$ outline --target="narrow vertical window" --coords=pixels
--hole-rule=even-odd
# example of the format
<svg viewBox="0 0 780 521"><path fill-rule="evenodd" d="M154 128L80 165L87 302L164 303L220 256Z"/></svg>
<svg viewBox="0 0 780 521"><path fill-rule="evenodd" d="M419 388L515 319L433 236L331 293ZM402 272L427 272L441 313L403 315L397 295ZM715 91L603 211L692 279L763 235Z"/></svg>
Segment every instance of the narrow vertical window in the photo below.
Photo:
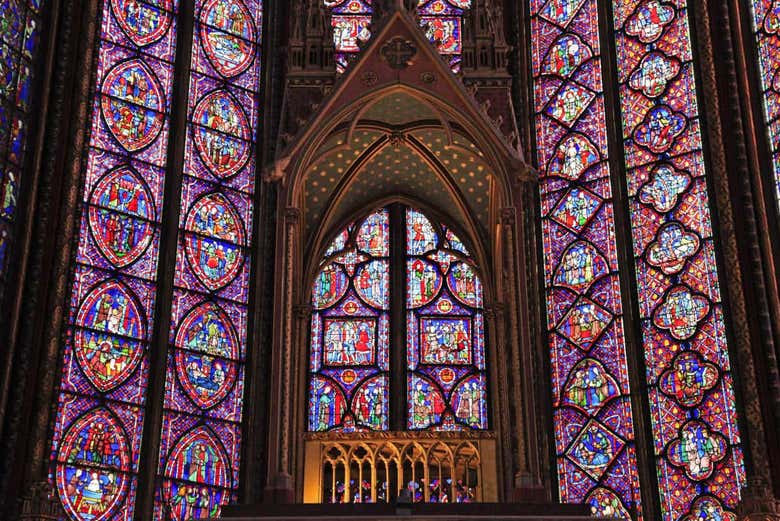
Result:
<svg viewBox="0 0 780 521"><path fill-rule="evenodd" d="M390 237L389 214L388 210L380 210L358 223L352 224L338 234L327 250L313 284L312 295L313 312L311 326L309 405L309 431L336 430L346 432L358 430L386 430L388 426L389 407L390 303Z"/></svg>
<svg viewBox="0 0 780 521"><path fill-rule="evenodd" d="M41 0L1 0L0 5L0 297L4 293L5 279L9 250L12 240L13 223L16 219L17 201L22 172L25 162L31 117L32 73L37 52L40 28Z"/></svg>
<svg viewBox="0 0 780 521"><path fill-rule="evenodd" d="M745 479L717 267L711 217L688 18L687 1L613 0L613 6L625 160L641 324L660 499L664 520L725 516L724 510L736 508Z"/></svg>
<svg viewBox="0 0 780 521"><path fill-rule="evenodd" d="M561 501L572 503L589 503L594 514L627 519L632 508L642 515L634 436L634 420L631 403L616 243L600 53L598 4L596 0L530 0L533 94L536 116L536 155L541 174L541 206L548 334L551 364L556 453Z"/></svg>
<svg viewBox="0 0 780 521"><path fill-rule="evenodd" d="M66 514L73 519L129 520L133 518L139 455L145 412L147 379L149 370L149 343L154 325L160 225L169 130L175 42L175 0L160 0L152 4L127 0L111 0L103 3L101 33L98 48L95 95L92 101L91 137L86 157L81 207L81 224L74 272L51 459L51 476Z"/></svg>
<svg viewBox="0 0 780 521"><path fill-rule="evenodd" d="M255 140L257 132L261 62L262 1L258 0L200 0L196 2L188 103L188 116L175 275L161 439L155 516L184 521L193 518L217 517L220 505L235 501L239 477L250 277L250 248L253 237L253 196L255 188Z"/></svg>
<svg viewBox="0 0 780 521"><path fill-rule="evenodd" d="M485 358L482 284L465 246L451 230L434 224L422 213L409 209L406 214L406 235L407 377L408 429L460 430L464 428L483 429L488 428L487 401L487 383L485 373Z"/></svg>
<svg viewBox="0 0 780 521"><path fill-rule="evenodd" d="M750 3L752 7L753 23L758 51L758 61L761 86L763 93L763 102L765 120L768 128L770 151L772 155L772 162L777 201L780 205L780 0L752 0Z"/></svg>
<svg viewBox="0 0 780 521"><path fill-rule="evenodd" d="M351 61L356 58L361 49L360 45L368 41L371 35L370 28L372 13L371 0L323 0L326 6L331 9L331 20L335 50L334 57L336 64L337 72L340 74L344 72Z"/></svg>

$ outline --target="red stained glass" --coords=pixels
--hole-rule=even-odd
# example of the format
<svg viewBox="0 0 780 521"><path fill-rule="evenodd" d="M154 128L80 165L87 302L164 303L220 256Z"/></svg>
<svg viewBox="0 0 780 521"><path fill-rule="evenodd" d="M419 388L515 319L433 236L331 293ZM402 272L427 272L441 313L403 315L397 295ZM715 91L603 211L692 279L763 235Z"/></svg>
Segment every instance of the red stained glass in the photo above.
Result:
<svg viewBox="0 0 780 521"><path fill-rule="evenodd" d="M732 385L712 231L700 129L698 101L693 75L691 41L689 36L687 2L660 0L613 0L624 142L640 314L647 372L659 491L664 520L698 519L704 511L719 512L725 518L732 517L745 481ZM758 6L756 21L764 38L772 39L765 22L772 17L768 2L752 2ZM771 59L761 64L772 68Z"/></svg>
<svg viewBox="0 0 780 521"><path fill-rule="evenodd" d="M173 24L176 5L165 1L155 6L111 0L103 4L99 57L97 61L97 94L92 108L92 133L88 153L82 199L84 205L70 302L69 327L63 352L63 368L52 449L51 476L65 512L71 519L128 520L134 516L134 503L149 366L148 351L154 324L158 247L164 176L158 166L163 164L167 144L175 42ZM118 26L121 30L105 31Z"/></svg>
<svg viewBox="0 0 780 521"><path fill-rule="evenodd" d="M184 168L185 174L181 188L181 213L171 321L171 344L169 349L163 423L169 425L176 421L176 428L163 427L155 515L161 518L165 512L182 521L196 516L215 517L223 504L233 501L238 484L243 406L247 320L249 300L249 248L252 244L253 196L255 185L255 163L249 158L255 147L259 107L259 79L260 59L256 59L262 24L262 2L258 0L204 0L197 2L189 96L189 117Z"/></svg>
<svg viewBox="0 0 780 521"><path fill-rule="evenodd" d="M407 425L409 429L459 430L464 429L484 429L488 428L487 388L485 372L483 292L481 280L460 239L451 231L432 221L421 212L410 209L406 211L407 319Z"/></svg>
<svg viewBox="0 0 780 521"><path fill-rule="evenodd" d="M536 114L536 143L538 163L541 171L541 205L545 277L554 405L554 419L560 495L564 502L589 503L594 514L627 518L632 508L642 515L625 344L607 143L604 99L602 91L597 2L593 0L530 0L532 60Z"/></svg>
<svg viewBox="0 0 780 521"><path fill-rule="evenodd" d="M389 423L389 381L388 377L390 353L390 227L388 210L380 210L341 231L330 244L312 288L312 303L314 310L311 321L309 403L308 428L312 431L336 430L346 432L358 430L387 430Z"/></svg>

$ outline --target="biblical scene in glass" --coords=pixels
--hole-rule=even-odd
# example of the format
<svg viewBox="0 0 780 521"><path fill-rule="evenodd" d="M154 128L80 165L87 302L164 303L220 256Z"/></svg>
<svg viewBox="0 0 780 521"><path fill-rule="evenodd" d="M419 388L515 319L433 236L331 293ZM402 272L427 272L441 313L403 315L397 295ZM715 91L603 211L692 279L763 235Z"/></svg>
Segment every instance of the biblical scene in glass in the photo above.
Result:
<svg viewBox="0 0 780 521"><path fill-rule="evenodd" d="M462 29L464 12L471 7L471 0L419 0L418 4L417 13L420 19L420 23L430 41L435 43L440 53L447 58L451 68L455 73L460 72L462 51Z"/></svg>
<svg viewBox="0 0 780 521"><path fill-rule="evenodd" d="M323 0L325 6L330 9L335 49L334 57L338 74L345 73L348 65L358 57L362 47L371 38L372 5L370 0ZM459 73L462 53L462 28L464 11L471 7L471 0L419 0L417 12L422 27L428 39L436 45L440 53L448 59L453 72Z"/></svg>
<svg viewBox="0 0 780 521"><path fill-rule="evenodd" d="M733 517L745 477L716 262L691 43L687 4L684 0L672 2L657 0L613 0L613 5L625 159L642 332L654 446L663 519L669 521L688 519ZM764 18L771 24L771 13Z"/></svg>
<svg viewBox="0 0 780 521"><path fill-rule="evenodd" d="M149 3L112 0L103 3L96 69L97 86L91 112L91 136L86 156L81 219L59 391L58 408L52 445L50 476L66 514L70 519L129 520L134 516L136 478L145 411L149 363L148 351L155 313L158 247L170 110L175 42L176 3L172 0Z"/></svg>
<svg viewBox="0 0 780 521"><path fill-rule="evenodd" d="M409 429L461 430L465 428L486 429L488 425L484 335L483 292L481 280L469 255L462 243L451 231L439 225L434 225L423 213L409 208L406 213L407 315L407 396L408 414L407 425Z"/></svg>
<svg viewBox="0 0 780 521"><path fill-rule="evenodd" d="M30 114L32 99L32 79L38 54L42 8L45 4L40 0L0 0L0 297L4 292L7 267L13 236L21 178L27 152L31 121Z"/></svg>
<svg viewBox="0 0 780 521"><path fill-rule="evenodd" d="M312 287L311 352L310 356L309 411L308 428L312 431L334 430L346 432L388 429L389 414L390 306L390 233L389 214L388 210L380 210L361 221L350 225L335 238L327 250Z"/></svg>
<svg viewBox="0 0 780 521"><path fill-rule="evenodd" d="M249 258L253 235L253 196L255 188L255 140L259 118L260 52L263 6L261 0L200 0L196 3L188 102L188 117L181 196L178 244L173 298L170 312L171 322L155 510L157 518L184 520L218 516L221 505L235 500L240 464L250 266Z"/></svg>
<svg viewBox="0 0 780 521"><path fill-rule="evenodd" d="M642 517L626 350L616 244L614 212L608 153L600 51L598 2L594 0L529 0L531 15L531 50L535 109L537 162L541 172L541 206L545 279L554 412L555 439L560 497L565 502L590 504L592 514L627 519L633 509Z"/></svg>
<svg viewBox="0 0 780 521"><path fill-rule="evenodd" d="M325 6L331 10L331 20L335 49L334 58L339 75L345 71L350 62L357 58L363 44L367 42L372 34L370 30L372 14L371 0L323 0Z"/></svg>

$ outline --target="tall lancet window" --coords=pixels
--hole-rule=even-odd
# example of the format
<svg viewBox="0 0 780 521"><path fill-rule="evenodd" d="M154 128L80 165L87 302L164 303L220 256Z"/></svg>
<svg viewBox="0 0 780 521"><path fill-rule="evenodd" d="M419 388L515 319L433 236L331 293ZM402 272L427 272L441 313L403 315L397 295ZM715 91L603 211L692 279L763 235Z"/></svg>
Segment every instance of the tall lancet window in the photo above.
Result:
<svg viewBox="0 0 780 521"><path fill-rule="evenodd" d="M752 9L753 23L757 45L759 71L764 100L763 106L769 141L775 185L776 195L780 205L780 2L776 0L753 0L750 2Z"/></svg>
<svg viewBox="0 0 780 521"><path fill-rule="evenodd" d="M356 58L361 49L360 45L368 41L371 35L370 28L372 15L371 0L323 0L326 6L331 9L331 22L334 40L334 57L338 73L343 73L351 61Z"/></svg>
<svg viewBox="0 0 780 521"><path fill-rule="evenodd" d="M465 11L471 7L471 0L420 0L417 9L421 25L424 29L429 40L435 43L440 53L448 59L451 69L456 73L460 71L462 51L462 37L463 15Z"/></svg>
<svg viewBox="0 0 780 521"><path fill-rule="evenodd" d="M713 232L700 113L687 1L683 0L531 0L531 52L536 114L536 158L542 174L541 193L548 321L560 494L564 502L589 502L595 514L637 518L650 509L665 521L732 518L745 480L731 365ZM653 501L640 507L640 478L636 471L634 430L653 433L640 452L656 467L656 479L642 482L643 497ZM622 125L613 141L622 144L610 150L603 84L616 93L613 110ZM633 413L630 388L648 390L638 403L649 404L646 416ZM614 67L602 67L600 43L607 41L617 58ZM635 308L634 339L624 334L625 307ZM773 24L772 11L764 7L761 22L766 35ZM619 258L633 258L633 266L619 266ZM609 20L598 17L609 6L613 15ZM613 203L614 186L625 196Z"/></svg>
<svg viewBox="0 0 780 521"><path fill-rule="evenodd" d="M348 226L337 234L326 251L314 280L312 291L313 313L310 338L309 431L376 431L389 429L391 403L406 403L407 408L403 422L409 430L467 430L488 428L485 340L482 306L482 284L475 265L466 247L453 231L414 209L392 205ZM392 394L390 380L407 382L399 394ZM390 367L400 368L401 374L394 374ZM396 324L395 317L407 317ZM401 364L392 364L394 360L406 361Z"/></svg>
<svg viewBox="0 0 780 521"><path fill-rule="evenodd" d="M45 3L40 0L0 0L0 298L4 294L7 268L12 246L14 225L17 220L17 204L20 186L24 181L22 176L28 156L31 120L31 111L36 107L33 103L33 78L38 52L42 9Z"/></svg>
<svg viewBox="0 0 780 521"><path fill-rule="evenodd" d="M81 214L53 440L50 475L67 517L73 520L187 519L217 516L221 505L236 500L240 462L242 406L247 345L249 292L255 174L255 142L259 121L261 0L196 0L193 19L179 16L178 1L106 0L102 6L89 144L85 161ZM184 96L177 103L172 95L174 78L186 78ZM191 40L191 49L177 49L177 42ZM175 252L175 262L159 262ZM149 415L161 405L162 415Z"/></svg>

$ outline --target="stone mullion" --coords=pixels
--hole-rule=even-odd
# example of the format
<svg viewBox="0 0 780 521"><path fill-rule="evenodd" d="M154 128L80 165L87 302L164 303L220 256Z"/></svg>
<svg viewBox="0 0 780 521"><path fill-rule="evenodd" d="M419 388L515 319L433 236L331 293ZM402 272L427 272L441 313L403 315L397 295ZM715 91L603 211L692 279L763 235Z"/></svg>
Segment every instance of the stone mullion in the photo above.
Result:
<svg viewBox="0 0 780 521"><path fill-rule="evenodd" d="M634 261L634 249L629 197L627 187L628 178L623 141L623 133L617 64L617 53L614 37L612 0L600 0L602 51L606 57L603 72L603 78L612 175L611 182L614 200L616 245L619 269L625 275L620 281L623 306L628 371L631 390L631 402L634 413L636 448L641 492L643 503L643 514L646 519L660 519L659 489L655 469L655 460L649 398L646 377L644 343L638 294L640 290L637 285L637 270Z"/></svg>
<svg viewBox="0 0 780 521"><path fill-rule="evenodd" d="M185 146L187 130L190 71L194 22L194 4L189 1L182 1L179 6L176 55L170 116L171 131L168 143L166 168L160 231L160 244L154 317L154 330L151 336L149 377L146 390L146 408L139 462L135 518L140 521L151 519L154 504L165 392L169 336L171 317L170 313L176 265Z"/></svg>

